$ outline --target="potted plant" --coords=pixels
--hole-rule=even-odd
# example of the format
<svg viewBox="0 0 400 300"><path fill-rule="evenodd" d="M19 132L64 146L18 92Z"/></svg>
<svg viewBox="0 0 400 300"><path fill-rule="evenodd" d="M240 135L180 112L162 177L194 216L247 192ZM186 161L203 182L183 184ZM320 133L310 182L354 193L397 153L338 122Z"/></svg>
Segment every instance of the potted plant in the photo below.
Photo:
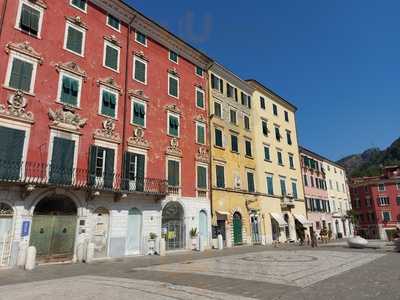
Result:
<svg viewBox="0 0 400 300"><path fill-rule="evenodd" d="M149 235L148 243L149 255L154 255L155 253L155 244L157 236L158 235L152 232Z"/></svg>
<svg viewBox="0 0 400 300"><path fill-rule="evenodd" d="M195 250L197 245L197 242L198 232L197 228L193 228L190 230L190 234L192 241L192 250Z"/></svg>

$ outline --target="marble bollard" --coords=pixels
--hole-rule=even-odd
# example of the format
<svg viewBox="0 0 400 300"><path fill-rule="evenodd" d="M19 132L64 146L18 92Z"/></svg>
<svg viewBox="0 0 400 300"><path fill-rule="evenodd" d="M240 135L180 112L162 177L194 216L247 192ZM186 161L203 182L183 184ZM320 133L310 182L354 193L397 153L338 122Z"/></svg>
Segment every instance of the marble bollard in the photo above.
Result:
<svg viewBox="0 0 400 300"><path fill-rule="evenodd" d="M35 247L33 246L29 247L28 247L27 251L25 267L26 270L33 270L36 266L36 254L37 252Z"/></svg>
<svg viewBox="0 0 400 300"><path fill-rule="evenodd" d="M161 238L159 244L159 256L165 256L166 254L166 242L164 238Z"/></svg>
<svg viewBox="0 0 400 300"><path fill-rule="evenodd" d="M224 247L223 238L221 234L219 234L218 237L218 248L219 250L223 250Z"/></svg>

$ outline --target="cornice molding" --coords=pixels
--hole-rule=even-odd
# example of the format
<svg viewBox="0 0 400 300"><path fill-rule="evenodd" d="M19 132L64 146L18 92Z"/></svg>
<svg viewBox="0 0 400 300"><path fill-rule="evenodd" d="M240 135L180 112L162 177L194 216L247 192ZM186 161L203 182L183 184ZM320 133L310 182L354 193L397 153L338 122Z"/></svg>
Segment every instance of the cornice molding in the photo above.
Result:
<svg viewBox="0 0 400 300"><path fill-rule="evenodd" d="M143 90L135 90L131 89L129 90L128 91L128 96L136 98L141 100L144 101L148 102L149 101L149 97L146 95L145 94Z"/></svg>
<svg viewBox="0 0 400 300"><path fill-rule="evenodd" d="M45 1L43 0L27 0L33 4L37 5L43 8L43 9L47 9L47 5Z"/></svg>
<svg viewBox="0 0 400 300"><path fill-rule="evenodd" d="M115 35L110 35L108 36L104 36L104 39L109 42L118 47L121 47L121 43L118 40Z"/></svg>
<svg viewBox="0 0 400 300"><path fill-rule="evenodd" d="M77 63L70 61L71 62L61 63L57 63L55 66L58 72L62 71L61 70L69 72L81 77L86 81L87 77L87 76L86 72L82 69L80 67Z"/></svg>
<svg viewBox="0 0 400 300"><path fill-rule="evenodd" d="M82 21L81 17L79 16L66 16L65 19L71 23L80 27L86 30L88 30L88 27L86 23Z"/></svg>
<svg viewBox="0 0 400 300"><path fill-rule="evenodd" d="M118 85L113 77L107 77L109 78L101 79L97 80L96 83L98 86L102 85L110 88L111 89L118 91L121 96L122 94L122 88Z"/></svg>
<svg viewBox="0 0 400 300"><path fill-rule="evenodd" d="M145 55L143 51L133 51L133 54L141 59L146 61L149 62L149 60Z"/></svg>

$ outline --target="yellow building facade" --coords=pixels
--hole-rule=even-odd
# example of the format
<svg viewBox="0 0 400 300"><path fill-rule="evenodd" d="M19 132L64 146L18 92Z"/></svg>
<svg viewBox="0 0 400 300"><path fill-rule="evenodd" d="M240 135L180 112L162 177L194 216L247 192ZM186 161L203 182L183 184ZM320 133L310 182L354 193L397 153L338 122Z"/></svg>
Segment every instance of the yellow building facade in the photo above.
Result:
<svg viewBox="0 0 400 300"><path fill-rule="evenodd" d="M291 104L255 80L247 80L248 84L254 89L252 113L254 127L253 132L255 151L257 190L260 194L259 200L261 227L263 231L263 241L267 244L278 242L297 241L302 233L309 234L303 229L309 227L309 222L306 217L303 182L301 170L296 124L296 107Z"/></svg>
<svg viewBox="0 0 400 300"><path fill-rule="evenodd" d="M261 243L261 229L258 223L258 200L256 173L255 145L253 135L254 124L252 113L252 99L253 89L244 81L220 65L214 64L209 71L210 130L212 170L211 175L211 192L214 230L223 236L227 246L256 243Z"/></svg>

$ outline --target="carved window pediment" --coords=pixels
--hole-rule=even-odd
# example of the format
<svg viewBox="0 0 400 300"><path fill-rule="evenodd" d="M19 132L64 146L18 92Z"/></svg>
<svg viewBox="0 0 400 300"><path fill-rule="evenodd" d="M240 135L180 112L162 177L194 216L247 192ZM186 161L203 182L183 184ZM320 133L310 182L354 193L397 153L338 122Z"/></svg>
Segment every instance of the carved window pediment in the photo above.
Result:
<svg viewBox="0 0 400 300"><path fill-rule="evenodd" d="M108 41L114 45L120 47L121 47L121 43L118 40L115 35L112 35L108 36L104 36L104 39Z"/></svg>
<svg viewBox="0 0 400 300"><path fill-rule="evenodd" d="M96 82L98 86L102 85L114 90L118 91L121 96L122 94L122 89L117 83L113 77L107 77L109 78L101 79L97 80Z"/></svg>
<svg viewBox="0 0 400 300"><path fill-rule="evenodd" d="M54 111L50 107L49 112L49 117L51 121L50 127L62 130L73 132L77 132L86 125L87 119L79 116L74 110L64 107Z"/></svg>
<svg viewBox="0 0 400 300"><path fill-rule="evenodd" d="M39 53L32 47L28 41L24 41L26 42L18 43L7 43L5 51L8 53L11 51L14 51L28 56L35 59L41 64L43 63L43 56Z"/></svg>
<svg viewBox="0 0 400 300"><path fill-rule="evenodd" d="M179 157L182 157L183 155L182 149L180 148L178 139L176 138L172 138L170 142L170 144L167 148L166 153L168 155Z"/></svg>
<svg viewBox="0 0 400 300"><path fill-rule="evenodd" d="M113 143L117 143L119 144L121 143L121 139L120 135L116 132L115 131L115 121L112 119L108 119L102 122L102 129L97 129L94 134L94 138L102 140Z"/></svg>
<svg viewBox="0 0 400 300"><path fill-rule="evenodd" d="M27 0L33 4L37 5L43 8L43 9L47 9L47 5L45 1L43 0Z"/></svg>
<svg viewBox="0 0 400 300"><path fill-rule="evenodd" d="M88 30L88 28L87 24L83 22L80 16L69 16L65 17L67 21L71 22L71 23L83 28L86 30Z"/></svg>
<svg viewBox="0 0 400 300"><path fill-rule="evenodd" d="M201 122L203 123L207 123L207 119L202 115L198 115L195 117L195 121Z"/></svg>
<svg viewBox="0 0 400 300"><path fill-rule="evenodd" d="M134 51L134 55L142 59L142 60L149 61L149 60L145 55L143 51Z"/></svg>
<svg viewBox="0 0 400 300"><path fill-rule="evenodd" d="M0 105L0 117L2 117L28 123L34 123L34 118L32 112L26 111L28 101L24 96L23 92L17 90L15 94L10 94L7 101L9 106Z"/></svg>
<svg viewBox="0 0 400 300"><path fill-rule="evenodd" d="M134 90L130 89L132 90L128 90L128 94L130 97L134 97L140 99L144 101L149 101L149 97L145 95L143 90Z"/></svg>
<svg viewBox="0 0 400 300"><path fill-rule="evenodd" d="M207 163L208 165L210 157L209 154L209 149L205 147L199 147L196 154L196 160L200 162Z"/></svg>
<svg viewBox="0 0 400 300"><path fill-rule="evenodd" d="M63 70L72 73L81 77L85 80L87 79L87 75L85 71L82 69L80 67L77 63L70 61L71 62L64 63L60 63L55 65L57 71Z"/></svg>
<svg viewBox="0 0 400 300"><path fill-rule="evenodd" d="M176 114L181 114L181 110L180 109L177 105L173 104L165 106L165 109L168 111L172 112Z"/></svg>
<svg viewBox="0 0 400 300"><path fill-rule="evenodd" d="M168 73L174 76L179 78L180 76L176 69L174 68L170 69L168 69Z"/></svg>

